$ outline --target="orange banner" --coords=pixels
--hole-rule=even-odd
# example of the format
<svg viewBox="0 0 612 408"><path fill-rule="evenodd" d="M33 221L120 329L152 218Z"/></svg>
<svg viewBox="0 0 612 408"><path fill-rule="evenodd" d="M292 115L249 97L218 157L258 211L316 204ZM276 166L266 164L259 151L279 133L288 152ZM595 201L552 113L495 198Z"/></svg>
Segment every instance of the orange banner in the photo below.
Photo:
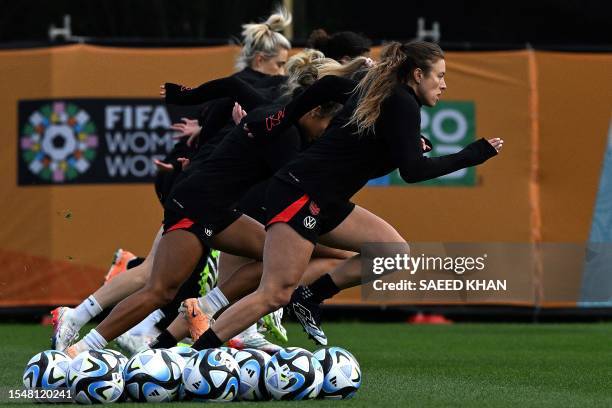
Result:
<svg viewBox="0 0 612 408"><path fill-rule="evenodd" d="M526 51L505 52L447 52L447 90L440 108L427 112L428 132L442 144L464 143L471 138L503 137L506 141L503 154L461 178L447 180L448 185L400 186L392 178L384 181L388 187L370 186L358 193L354 201L392 223L409 242L583 242L587 240L610 118L612 83L601 80L612 70L612 54L567 54ZM18 120L19 101L106 98L157 98L158 86L166 80L191 86L232 73L237 47L174 49L135 49L75 45L43 49L0 52L2 132L0 202L1 213L0 250L0 307L10 307L77 303L100 285L115 248L124 247L144 257L160 224L162 211L150 184L18 185L18 168L25 166L19 143L24 127ZM534 267L508 271L533 282L533 295L522 302L535 305L574 305L580 293L581 265L562 268L541 252ZM332 301L337 304L361 303L359 289L342 292ZM471 303L450 297L441 303ZM466 130L460 136L455 126Z"/></svg>

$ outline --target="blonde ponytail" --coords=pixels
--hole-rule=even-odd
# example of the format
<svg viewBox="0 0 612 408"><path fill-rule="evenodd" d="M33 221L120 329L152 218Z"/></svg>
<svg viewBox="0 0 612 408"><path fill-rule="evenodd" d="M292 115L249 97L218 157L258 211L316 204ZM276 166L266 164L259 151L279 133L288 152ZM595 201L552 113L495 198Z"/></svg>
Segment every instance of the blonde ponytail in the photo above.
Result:
<svg viewBox="0 0 612 408"><path fill-rule="evenodd" d="M356 74L369 68L369 58L363 57L357 57L344 64L339 63L337 60L329 58L319 67L319 79L327 75L334 75L349 78L353 78Z"/></svg>
<svg viewBox="0 0 612 408"><path fill-rule="evenodd" d="M368 67L368 59L364 57L358 57L344 65L333 59L325 57L323 53L317 50L309 49L304 50L292 56L288 61L285 67L288 78L283 94L292 96L296 89L310 86L317 80L325 76L330 75L340 76L349 78Z"/></svg>
<svg viewBox="0 0 612 408"><path fill-rule="evenodd" d="M280 8L263 23L251 23L242 25L242 48L236 62L236 69L241 70L250 66L257 53L261 53L264 57L269 58L276 56L281 48L288 50L292 47L289 40L280 32L290 25L292 20L291 14L287 12L284 8Z"/></svg>
<svg viewBox="0 0 612 408"><path fill-rule="evenodd" d="M325 58L324 54L319 51L311 49L304 49L304 50L290 57L285 66L285 70L288 78L284 88L284 95L292 96L296 89L309 86L317 80L319 75L318 67Z"/></svg>

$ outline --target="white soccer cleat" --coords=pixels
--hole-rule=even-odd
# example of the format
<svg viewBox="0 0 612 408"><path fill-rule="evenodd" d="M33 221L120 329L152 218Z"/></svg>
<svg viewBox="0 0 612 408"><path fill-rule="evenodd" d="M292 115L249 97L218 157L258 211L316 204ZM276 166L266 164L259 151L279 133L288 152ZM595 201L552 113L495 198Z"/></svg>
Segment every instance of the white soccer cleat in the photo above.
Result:
<svg viewBox="0 0 612 408"><path fill-rule="evenodd" d="M128 331L131 335L138 336L152 337L155 338L160 334L160 331L155 325L164 318L164 314L158 308L139 323Z"/></svg>
<svg viewBox="0 0 612 408"><path fill-rule="evenodd" d="M72 317L74 309L67 307L59 307L51 311L52 318L53 332L51 340L51 345L53 349L60 351L64 351L79 338L79 331L80 327Z"/></svg>
<svg viewBox="0 0 612 408"><path fill-rule="evenodd" d="M115 340L122 350L131 356L139 352L150 348L149 345L154 339L154 337L145 336L139 335L133 335L128 332L119 336Z"/></svg>
<svg viewBox="0 0 612 408"><path fill-rule="evenodd" d="M228 341L228 346L240 350L248 348L260 350L272 355L283 348L267 340L262 334L257 331L256 327L252 326Z"/></svg>

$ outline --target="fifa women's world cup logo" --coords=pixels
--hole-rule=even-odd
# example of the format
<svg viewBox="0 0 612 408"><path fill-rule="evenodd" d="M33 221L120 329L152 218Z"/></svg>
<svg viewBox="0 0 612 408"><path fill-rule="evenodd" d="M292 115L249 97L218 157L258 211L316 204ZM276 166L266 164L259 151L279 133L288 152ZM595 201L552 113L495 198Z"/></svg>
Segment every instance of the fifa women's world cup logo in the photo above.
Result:
<svg viewBox="0 0 612 408"><path fill-rule="evenodd" d="M29 170L43 180L55 183L61 183L72 180L87 171L95 158L98 145L98 138L95 125L91 120L88 113L73 103L54 102L44 105L32 113L22 129L20 144L23 158Z"/></svg>

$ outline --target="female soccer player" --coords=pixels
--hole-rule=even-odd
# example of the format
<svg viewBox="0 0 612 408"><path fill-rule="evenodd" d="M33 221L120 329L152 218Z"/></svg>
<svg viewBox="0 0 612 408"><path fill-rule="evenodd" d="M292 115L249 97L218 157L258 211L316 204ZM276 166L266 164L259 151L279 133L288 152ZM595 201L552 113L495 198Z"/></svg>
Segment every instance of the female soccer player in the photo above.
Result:
<svg viewBox="0 0 612 408"><path fill-rule="evenodd" d="M313 116L321 116L321 120L329 121L331 112L325 113L325 107L320 107L318 115L301 115L297 129L289 128L280 136L261 143L253 141L242 128L238 128L223 139L215 151L198 166L190 168L183 180L177 183L166 204L164 223L165 234L161 239L154 258L151 279L144 288L117 305L107 319L81 341L66 351L72 354L87 348L99 348L136 323L161 304L168 302L174 294L178 285L186 278L185 273L193 268L193 264L201 254L204 248L211 246L230 253L260 260L263 252L264 231L263 226L252 219L232 210L232 206L250 186L268 177L297 152L304 138L321 132L326 127L312 120ZM177 102L181 99L191 101L209 87L201 87L195 90L186 90L176 86L167 86L167 99ZM241 276L256 278L254 282L258 282L262 266L255 261L240 268ZM264 118L270 111L277 111L275 106L256 110L249 115ZM346 94L325 90L338 95L341 100L346 100ZM225 81L235 85L238 81L234 78L229 78ZM255 98L244 103L252 103Z"/></svg>
<svg viewBox="0 0 612 408"><path fill-rule="evenodd" d="M396 243L407 245L398 232L384 220L356 205L348 215L342 213L350 198L371 179L398 169L402 179L411 183L438 177L466 167L480 164L497 154L503 143L500 139L478 140L455 154L433 158L423 157L420 134L420 106L435 106L446 87L444 54L436 44L415 41L406 44L392 43L384 49L381 60L360 82L355 93L333 121L323 137L277 173L268 188L266 205L268 218L264 257L264 272L258 289L228 308L194 344L195 349L215 348L235 334L270 311L288 304L317 242L338 248L359 252L363 244L373 242ZM358 284L361 256L357 255L343 263L329 275L323 277L325 291L332 292ZM250 122L246 125L256 137L267 138L281 125L272 126ZM324 235L330 223L338 225ZM284 120L296 120L286 114Z"/></svg>
<svg viewBox="0 0 612 408"><path fill-rule="evenodd" d="M281 9L269 17L265 22L258 24L253 23L243 25L241 52L237 59L236 66L240 71L234 76L250 85L268 99L273 100L280 96L279 87L285 82L284 70L291 44L280 32L291 23L291 16ZM143 263L118 276L88 297L77 308L59 307L52 312L54 320L52 343L55 349L63 350L77 339L80 328L106 308L111 306L143 287L148 279L152 266L153 255L162 232L160 229L149 253ZM189 138L187 144L192 145L198 144L200 157L210 153L228 131L224 129L230 121L234 100L229 98L212 102L206 106L202 116L199 120L187 120L181 125L174 126ZM158 175L160 180L156 185L156 192L162 203L175 182L176 172ZM181 157L190 157L183 144L179 144L177 148L181 148Z"/></svg>

